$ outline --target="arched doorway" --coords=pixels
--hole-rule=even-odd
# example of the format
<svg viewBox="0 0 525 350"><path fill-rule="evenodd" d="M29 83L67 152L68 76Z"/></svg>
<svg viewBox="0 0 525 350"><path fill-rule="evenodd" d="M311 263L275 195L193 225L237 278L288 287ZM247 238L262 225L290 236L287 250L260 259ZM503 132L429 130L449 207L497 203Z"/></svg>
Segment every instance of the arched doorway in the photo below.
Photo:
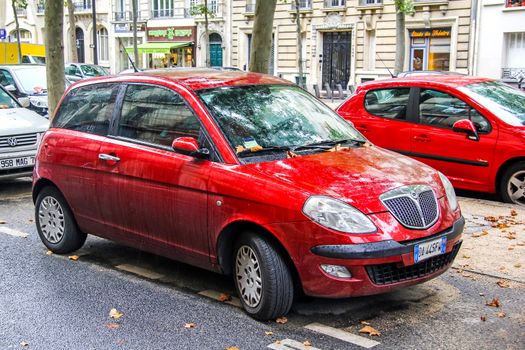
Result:
<svg viewBox="0 0 525 350"><path fill-rule="evenodd" d="M215 66L219 67L223 66L222 47L222 39L220 35L216 33L209 34L210 66Z"/></svg>
<svg viewBox="0 0 525 350"><path fill-rule="evenodd" d="M85 63L84 39L84 33L82 29L78 27L77 27L75 31L78 61L80 63Z"/></svg>

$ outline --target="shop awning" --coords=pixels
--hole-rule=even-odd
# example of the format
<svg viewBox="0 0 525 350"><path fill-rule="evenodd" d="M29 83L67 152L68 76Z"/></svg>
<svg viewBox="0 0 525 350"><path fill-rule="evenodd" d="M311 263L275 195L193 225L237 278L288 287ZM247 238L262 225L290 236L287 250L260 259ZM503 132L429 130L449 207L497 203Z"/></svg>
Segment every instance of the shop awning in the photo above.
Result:
<svg viewBox="0 0 525 350"><path fill-rule="evenodd" d="M179 48L184 47L191 45L191 42L175 42L177 43L169 42L149 42L138 45L138 49L139 53L169 53L171 49ZM134 49L133 47L126 47L126 52L132 54Z"/></svg>

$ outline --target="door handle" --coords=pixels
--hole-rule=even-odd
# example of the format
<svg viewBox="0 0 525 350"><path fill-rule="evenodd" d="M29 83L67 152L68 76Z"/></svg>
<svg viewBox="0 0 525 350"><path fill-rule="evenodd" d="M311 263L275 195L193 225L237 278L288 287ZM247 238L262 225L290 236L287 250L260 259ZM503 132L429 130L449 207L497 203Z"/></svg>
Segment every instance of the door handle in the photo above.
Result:
<svg viewBox="0 0 525 350"><path fill-rule="evenodd" d="M115 162L115 163L120 161L120 158L118 157L107 154L99 154L98 157L101 160L111 162Z"/></svg>
<svg viewBox="0 0 525 350"><path fill-rule="evenodd" d="M427 137L429 136L422 134L424 135L417 135L413 137L414 140L418 142L429 142L431 141L430 137Z"/></svg>

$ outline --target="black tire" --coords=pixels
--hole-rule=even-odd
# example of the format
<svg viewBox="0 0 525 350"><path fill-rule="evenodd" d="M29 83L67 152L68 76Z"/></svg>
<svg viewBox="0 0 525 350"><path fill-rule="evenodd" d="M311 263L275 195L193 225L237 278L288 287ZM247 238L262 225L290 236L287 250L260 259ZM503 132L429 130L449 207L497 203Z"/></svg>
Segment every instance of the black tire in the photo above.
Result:
<svg viewBox="0 0 525 350"><path fill-rule="evenodd" d="M287 314L292 306L294 295L294 288L292 275L288 266L285 260L278 252L271 243L266 240L256 233L249 232L242 235L236 242L233 257L233 273L234 281L238 295L245 310L252 317L259 320L265 320L274 319ZM251 305L243 296L243 292L241 289L242 281L238 274L238 262L237 258L241 256L243 252L250 251L244 247L249 247L254 254L258 262L261 282L261 289L259 302L255 305Z"/></svg>
<svg viewBox="0 0 525 350"><path fill-rule="evenodd" d="M45 246L54 253L63 254L74 251L82 247L86 239L87 235L80 231L68 204L64 197L56 187L48 186L41 190L37 197L35 207L35 220L39 236ZM51 208L49 211L45 208Z"/></svg>
<svg viewBox="0 0 525 350"><path fill-rule="evenodd" d="M517 204L521 205L525 205L525 196L523 196L517 200L512 198L508 188L510 180L515 176L516 176L523 181L525 177L525 161L521 161L512 165L506 169L502 176L501 181L499 185L499 191L501 198L504 202ZM512 190L523 190L523 188L520 189L516 186L512 185Z"/></svg>

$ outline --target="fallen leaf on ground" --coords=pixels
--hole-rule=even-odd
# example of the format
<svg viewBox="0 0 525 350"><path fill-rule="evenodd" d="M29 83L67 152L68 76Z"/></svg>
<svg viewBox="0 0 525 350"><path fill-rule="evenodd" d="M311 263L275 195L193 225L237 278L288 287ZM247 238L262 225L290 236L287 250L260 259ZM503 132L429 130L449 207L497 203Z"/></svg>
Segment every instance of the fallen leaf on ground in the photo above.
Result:
<svg viewBox="0 0 525 350"><path fill-rule="evenodd" d="M109 323L105 325L107 326L106 327L111 330L114 330L119 328L120 326L119 324L115 323Z"/></svg>
<svg viewBox="0 0 525 350"><path fill-rule="evenodd" d="M499 287L504 288L510 288L510 285L508 281L502 280L498 280L496 283Z"/></svg>
<svg viewBox="0 0 525 350"><path fill-rule="evenodd" d="M222 302L231 301L232 299L231 295L230 295L226 293L221 293L218 298L218 301Z"/></svg>
<svg viewBox="0 0 525 350"><path fill-rule="evenodd" d="M116 320L116 319L120 319L123 315L123 313L119 312L116 308L112 308L109 313L109 317Z"/></svg>
<svg viewBox="0 0 525 350"><path fill-rule="evenodd" d="M484 293L480 292L479 294L480 296L484 296Z"/></svg>
<svg viewBox="0 0 525 350"><path fill-rule="evenodd" d="M483 315L480 317L481 321L485 322L486 321L486 317L487 316Z"/></svg>
<svg viewBox="0 0 525 350"><path fill-rule="evenodd" d="M370 323L366 321L362 320L364 321L360 321L361 324L366 325L370 325Z"/></svg>
<svg viewBox="0 0 525 350"><path fill-rule="evenodd" d="M46 255L50 256L48 255L53 255L53 252L49 250L46 252Z"/></svg>
<svg viewBox="0 0 525 350"><path fill-rule="evenodd" d="M68 260L76 261L80 258L79 257L78 255L74 255L67 257L70 259Z"/></svg>
<svg viewBox="0 0 525 350"><path fill-rule="evenodd" d="M124 341L126 340L120 339L117 341L117 345L121 346L122 345L126 342Z"/></svg>
<svg viewBox="0 0 525 350"><path fill-rule="evenodd" d="M2 220L0 220L0 224L6 224L6 221Z"/></svg>
<svg viewBox="0 0 525 350"><path fill-rule="evenodd" d="M519 268L522 266L520 263L517 263L513 265L514 267Z"/></svg>
<svg viewBox="0 0 525 350"><path fill-rule="evenodd" d="M28 219L30 220L28 221L32 223L34 221L32 219Z"/></svg>
<svg viewBox="0 0 525 350"><path fill-rule="evenodd" d="M265 331L265 335L269 336L273 335L273 332L271 331Z"/></svg>
<svg viewBox="0 0 525 350"><path fill-rule="evenodd" d="M516 243L516 245L521 246L525 246L525 243L521 242L522 243Z"/></svg>
<svg viewBox="0 0 525 350"><path fill-rule="evenodd" d="M225 350L240 350L238 347L234 346L230 347L229 347Z"/></svg>
<svg viewBox="0 0 525 350"><path fill-rule="evenodd" d="M29 346L29 343L25 341L21 341L20 344L20 346L25 347Z"/></svg>
<svg viewBox="0 0 525 350"><path fill-rule="evenodd" d="M463 253L462 258L466 259L470 259L470 256L469 256L465 254L464 255Z"/></svg>
<svg viewBox="0 0 525 350"><path fill-rule="evenodd" d="M514 247L513 246L509 246L508 249L510 251L514 250Z"/></svg>
<svg viewBox="0 0 525 350"><path fill-rule="evenodd" d="M513 216L517 216L518 214L516 210L512 209L510 213L512 217Z"/></svg>
<svg viewBox="0 0 525 350"><path fill-rule="evenodd" d="M499 318L504 318L506 315L506 313L504 312L498 312L497 315Z"/></svg>
<svg viewBox="0 0 525 350"><path fill-rule="evenodd" d="M379 331L372 327L368 325L367 325L358 331L360 332L358 333L365 333L369 335L370 336L380 336L381 333Z"/></svg>
<svg viewBox="0 0 525 350"><path fill-rule="evenodd" d="M184 328L188 329L195 328L196 326L196 324L194 323L185 323Z"/></svg>
<svg viewBox="0 0 525 350"><path fill-rule="evenodd" d="M492 307L500 307L501 305L501 303L500 303L498 298L493 298L490 302L486 302L486 305Z"/></svg>
<svg viewBox="0 0 525 350"><path fill-rule="evenodd" d="M275 344L281 344L281 340L277 340L276 339Z"/></svg>
<svg viewBox="0 0 525 350"><path fill-rule="evenodd" d="M477 233L472 234L472 237L475 238L481 237L487 235L488 235L488 231L485 231L484 229L484 231Z"/></svg>
<svg viewBox="0 0 525 350"><path fill-rule="evenodd" d="M285 317L280 317L276 319L276 323L280 324L284 324L288 322L288 319Z"/></svg>
<svg viewBox="0 0 525 350"><path fill-rule="evenodd" d="M312 345L310 341L307 340L303 342L303 345L307 347L311 346Z"/></svg>

